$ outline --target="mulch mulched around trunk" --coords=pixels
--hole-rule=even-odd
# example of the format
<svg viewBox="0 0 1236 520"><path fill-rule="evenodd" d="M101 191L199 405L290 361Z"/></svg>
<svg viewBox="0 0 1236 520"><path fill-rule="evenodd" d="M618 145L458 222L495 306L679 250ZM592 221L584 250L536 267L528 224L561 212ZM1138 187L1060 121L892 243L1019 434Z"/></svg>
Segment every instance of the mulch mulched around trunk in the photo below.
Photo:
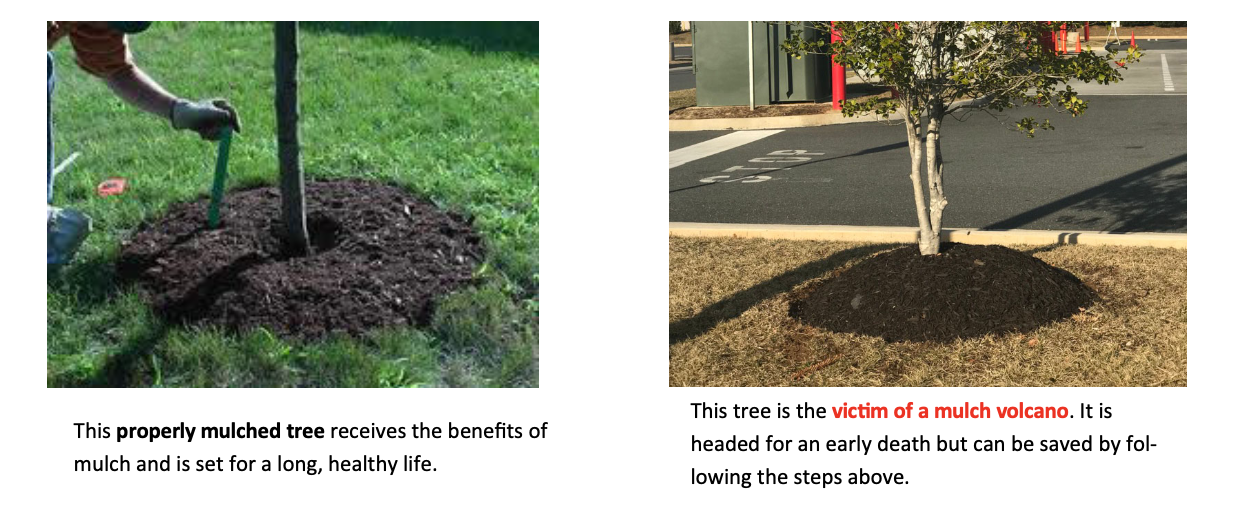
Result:
<svg viewBox="0 0 1236 520"><path fill-rule="evenodd" d="M812 282L794 294L789 309L790 315L808 325L836 332L850 332L881 337L889 341L941 341L1017 331L1025 332L1072 315L1089 306L1095 299L1094 292L1071 274L1024 253L1001 246L981 246L962 244L945 244L938 255L922 256L916 246L907 246L873 256L832 277Z"/></svg>
<svg viewBox="0 0 1236 520"><path fill-rule="evenodd" d="M380 327L423 325L430 321L435 299L470 282L473 270L483 256L480 238L462 217L448 213L393 186L358 179L309 183L306 187L307 220L314 251L310 256L292 255L283 238L279 191L269 187L229 193L225 199L220 228L207 229L207 199L175 205L161 219L144 225L122 244L116 273L122 282L134 283L159 316L174 323L216 325L235 332L262 327L280 335L314 340L337 332L356 336Z"/></svg>

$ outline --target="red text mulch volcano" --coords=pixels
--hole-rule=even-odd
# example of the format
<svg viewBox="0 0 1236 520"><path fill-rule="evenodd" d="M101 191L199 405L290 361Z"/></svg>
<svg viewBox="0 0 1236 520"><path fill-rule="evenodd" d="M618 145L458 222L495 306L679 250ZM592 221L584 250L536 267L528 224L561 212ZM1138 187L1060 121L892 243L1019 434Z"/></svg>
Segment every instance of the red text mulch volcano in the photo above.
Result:
<svg viewBox="0 0 1236 520"><path fill-rule="evenodd" d="M279 192L273 187L229 193L219 229L208 229L205 199L173 206L163 218L145 225L122 244L117 270L121 281L136 283L157 314L171 322L216 325L235 332L263 326L279 335L315 339L334 333L357 335L376 328L427 324L437 298L468 283L483 253L480 238L461 217L445 212L393 186L356 180L310 183L306 187L308 225L314 252L308 256L291 256L282 233Z"/></svg>
<svg viewBox="0 0 1236 520"><path fill-rule="evenodd" d="M940 341L1017 331L1025 332L1074 314L1094 302L1095 294L1077 278L1030 255L1004 247L951 244L944 247L939 255L920 256L916 246L908 246L873 256L832 277L810 283L791 297L790 315L808 325L836 332L850 332L881 337L889 341Z"/></svg>

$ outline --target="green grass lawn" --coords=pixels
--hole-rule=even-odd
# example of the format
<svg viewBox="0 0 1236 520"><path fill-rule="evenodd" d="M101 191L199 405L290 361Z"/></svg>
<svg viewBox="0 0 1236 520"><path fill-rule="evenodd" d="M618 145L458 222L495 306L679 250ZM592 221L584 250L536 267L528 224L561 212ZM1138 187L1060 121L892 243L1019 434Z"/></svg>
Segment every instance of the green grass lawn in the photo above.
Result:
<svg viewBox="0 0 1236 520"><path fill-rule="evenodd" d="M142 222L157 217L171 204L207 195L211 184L215 147L190 132L173 132L167 122L122 104L101 82L77 69L67 40L54 50L58 79L53 105L57 161L77 151L83 156L58 178L54 204L81 209L94 218L95 229L71 266L48 283L47 386L432 386L534 386L538 385L539 211L539 69L537 24L302 23L300 78L302 156L307 179L358 177L395 183L443 207L469 215L485 241L487 261L477 269L476 284L441 300L430 327L377 331L365 338L338 338L314 344L291 343L260 330L238 335L223 331L173 326L160 322L131 288L115 285L114 264L121 239ZM245 127L231 144L230 189L275 184L277 176L272 26L266 23L166 23L130 39L136 62L173 93L188 98L227 97L240 112ZM124 195L98 198L94 186L113 175L130 181Z"/></svg>

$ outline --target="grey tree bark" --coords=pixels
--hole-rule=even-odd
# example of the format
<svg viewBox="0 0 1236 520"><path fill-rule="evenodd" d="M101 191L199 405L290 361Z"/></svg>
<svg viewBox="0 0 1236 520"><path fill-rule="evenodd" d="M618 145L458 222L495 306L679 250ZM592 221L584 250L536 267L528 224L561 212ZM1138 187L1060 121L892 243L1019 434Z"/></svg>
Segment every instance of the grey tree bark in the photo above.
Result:
<svg viewBox="0 0 1236 520"><path fill-rule="evenodd" d="M934 254L939 253L943 211L948 202L944 194L943 179L943 158L940 146L940 127L944 114L944 108L942 102L937 98L931 101L927 109L926 154L926 163L927 183L929 199L929 215L930 233L926 236L920 236L920 253L925 254Z"/></svg>
<svg viewBox="0 0 1236 520"><path fill-rule="evenodd" d="M276 86L275 100L278 132L278 145L282 210L286 236L290 247L301 254L309 254L309 235L306 222L303 173L301 165L298 125L299 114L298 93L298 22L275 22L275 64Z"/></svg>
<svg viewBox="0 0 1236 520"><path fill-rule="evenodd" d="M936 254L939 249L938 232L933 231L932 220L929 215L923 178L924 141L921 136L921 114L912 106L908 99L900 108L905 123L911 161L911 170L910 177L913 186L917 220L919 225L919 248L921 254ZM932 246L931 237L936 237Z"/></svg>

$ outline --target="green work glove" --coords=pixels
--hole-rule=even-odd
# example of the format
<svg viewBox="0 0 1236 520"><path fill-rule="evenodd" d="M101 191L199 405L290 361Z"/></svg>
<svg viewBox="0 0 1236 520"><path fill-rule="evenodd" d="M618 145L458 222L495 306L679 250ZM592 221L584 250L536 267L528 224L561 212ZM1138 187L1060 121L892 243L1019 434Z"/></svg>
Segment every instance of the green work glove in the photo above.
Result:
<svg viewBox="0 0 1236 520"><path fill-rule="evenodd" d="M202 138L213 141L219 139L223 128L230 127L239 132L241 127L239 117L235 109L224 99L215 99L196 102L179 99L173 106L171 114L172 127L178 130L189 129L198 133Z"/></svg>

